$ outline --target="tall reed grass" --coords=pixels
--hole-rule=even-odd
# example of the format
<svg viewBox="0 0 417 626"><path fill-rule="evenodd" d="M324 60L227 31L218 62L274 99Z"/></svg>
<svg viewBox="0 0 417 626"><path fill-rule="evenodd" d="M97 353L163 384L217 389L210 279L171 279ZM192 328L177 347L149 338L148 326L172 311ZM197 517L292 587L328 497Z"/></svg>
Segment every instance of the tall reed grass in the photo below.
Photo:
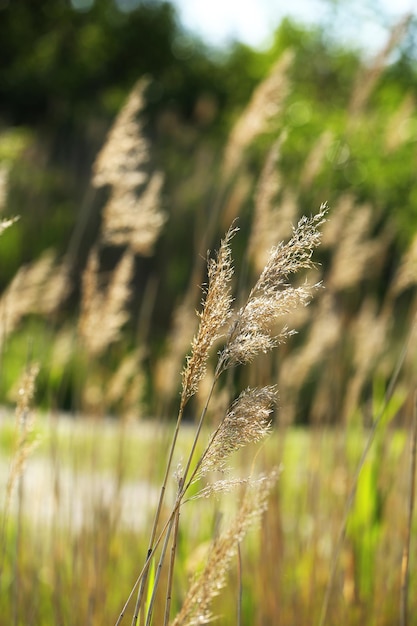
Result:
<svg viewBox="0 0 417 626"><path fill-rule="evenodd" d="M289 50L273 67L234 126L219 162L222 168L213 195L213 209L196 247L196 261L186 291L179 297L162 353L152 357L145 339L153 312L153 284L147 287L137 333L127 340L137 257L152 255L169 215L161 200L163 174L152 170L151 146L142 126L147 82L139 81L117 119L94 165L93 186L108 188L98 238L91 247L82 278L79 313L75 320L62 323L58 314L70 291L71 255L59 260L49 253L20 270L0 299L1 341L4 364L25 319L41 319L20 362L26 375L17 388L16 428L5 417L0 442L10 463L3 488L0 578L0 612L7 624L119 624L130 619L132 626L203 624L219 616L222 624L373 624L412 623L417 603L410 592L415 576L413 553L416 417L414 409L415 242L406 252L386 285L385 273L393 239L391 227L375 228L376 208L360 201L353 192L340 197L329 210L323 203L316 214L303 217L303 192L319 177L336 140L325 128L301 167L297 188L281 172L287 132L281 125L254 180L247 156L254 141L272 131L285 110L293 55ZM363 113L389 54L407 25L403 22L351 96L345 136L363 130ZM61 383L71 370L80 408L91 417L69 423L54 410L53 377ZM50 385L46 418L35 411L37 385ZM253 197L253 220L249 227L238 217L250 191ZM176 420L146 420L146 405L172 415L176 405ZM226 231L215 254L208 254L206 266L200 259L221 227ZM114 268L103 267L103 250L109 247L118 251ZM387 149L396 151L397 139L390 127L386 137ZM244 247L236 277L232 251ZM43 490L29 480L43 469ZM14 218L0 222L0 234L13 226ZM48 384L41 378L46 364L52 376ZM308 420L310 431L290 427ZM119 414L118 424L107 420L109 412ZM403 115L417 115L409 102ZM152 391L159 401L145 404ZM247 532L257 524L260 533Z"/></svg>

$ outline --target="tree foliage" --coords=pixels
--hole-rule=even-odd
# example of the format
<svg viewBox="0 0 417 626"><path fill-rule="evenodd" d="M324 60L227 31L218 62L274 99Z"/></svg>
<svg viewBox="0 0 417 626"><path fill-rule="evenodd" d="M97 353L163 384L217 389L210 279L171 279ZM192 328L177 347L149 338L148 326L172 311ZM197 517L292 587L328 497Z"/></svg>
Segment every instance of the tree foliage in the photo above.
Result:
<svg viewBox="0 0 417 626"><path fill-rule="evenodd" d="M372 234L391 232L386 272L392 272L417 228L415 165L417 157L417 98L416 23L408 21L379 60L362 57L357 49L341 43L324 26L306 27L285 19L279 26L268 50L255 50L238 42L222 53L212 51L180 27L174 10L168 2L140 2L127 12L114 0L101 0L82 10L63 0L44 0L40 3L11 1L0 5L0 130L0 164L10 168L7 213L21 215L20 221L3 235L0 250L0 283L3 289L22 264L37 258L49 247L71 258L73 292L63 316L69 316L78 306L81 276L100 228L101 214L109 192L91 188L91 168L115 116L138 77L149 76L143 127L151 147L150 165L164 173L164 210L169 218L152 258L136 258L133 308L137 311L144 296L155 290L148 340L158 354L174 309L192 280L194 259L213 247L238 213L244 236L236 255L243 258L253 217L253 195L270 145L281 136L279 171L286 187L276 197L279 204L286 194L296 195L301 212L313 211L325 200L331 205L347 194L372 208ZM265 130L245 148L234 180L225 180L223 150L232 129L255 90L282 56L290 51L293 59L288 70L289 86L278 113ZM99 259L104 271L112 271L120 259L118 250L102 249ZM358 301L365 282L351 298L351 313ZM384 288L380 281L371 287L380 293ZM216 229L207 227L217 214ZM307 162L313 163L314 175L308 173Z"/></svg>

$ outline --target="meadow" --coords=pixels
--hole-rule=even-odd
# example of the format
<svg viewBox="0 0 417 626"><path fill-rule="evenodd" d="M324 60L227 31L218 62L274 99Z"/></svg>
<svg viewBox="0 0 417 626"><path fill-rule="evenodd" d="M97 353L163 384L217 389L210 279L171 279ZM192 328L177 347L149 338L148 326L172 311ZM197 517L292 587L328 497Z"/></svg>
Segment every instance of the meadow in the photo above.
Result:
<svg viewBox="0 0 417 626"><path fill-rule="evenodd" d="M382 168L374 203L366 195L365 176L358 190L360 167L377 168L415 156L417 115L414 101L406 94L399 103L386 97L385 70L409 23L404 19L374 62L359 68L346 105L330 114L325 128L312 112L310 126L304 126L306 102L291 90L291 69L298 64L294 50L283 50L232 125L209 190L210 210L196 215L187 250L168 238L188 215L169 210L163 200L164 174L155 168L145 120L149 79L139 79L121 108L93 165L91 187L104 192L98 231L74 290L74 261L81 236L77 229L64 257L49 251L19 268L0 298L2 364L0 390L4 404L1 419L0 623L19 625L121 624L175 626L207 623L216 618L223 625L361 624L406 626L415 622L414 506L417 427L415 364L416 247L414 231L400 230L404 213L393 219L391 203L382 201L389 176ZM204 157L177 195L186 199L207 177ZM136 271L159 251L166 266L141 284ZM1 219L0 243L10 247L21 222L14 216ZM168 313L159 306L165 297L173 306L163 338L159 333ZM183 288L170 299L166 277ZM366 160L370 131L374 136L373 154ZM303 151L295 179L291 163ZM160 252L165 244L178 255L172 258ZM342 177L349 190L330 187ZM187 265L186 280L178 278L180 265Z"/></svg>
<svg viewBox="0 0 417 626"><path fill-rule="evenodd" d="M25 467L3 539L2 576L2 623L115 624L146 552L148 527L152 519L170 434L153 423L123 426L114 421L104 424L64 419L57 422L37 414L33 433L39 443ZM278 463L282 470L258 529L251 531L241 544L240 561L233 564L227 577L227 586L212 608L222 624L237 624L238 598L242 594L241 624L288 624L319 623L345 510L366 435L360 428L347 434L339 429L292 429L271 434L256 455L256 467L264 471ZM410 471L410 444L408 432L398 429L381 438L366 461L359 485L356 503L350 512L345 539L337 561L337 568L325 623L398 624L401 604L401 566L406 545ZM201 568L211 547L216 526L232 515L239 494L226 494L214 500L190 502L184 506L178 552L175 608L179 610L179 599L186 592L189 577ZM233 462L233 476L244 476L255 455L253 446ZM11 460L11 420L3 419L1 433L3 459ZM189 428L181 442L181 455L193 437ZM409 616L415 614L415 597L411 592L408 601ZM155 624L161 619L161 607L155 607ZM36 471L41 462L47 465L43 474ZM2 484L6 474L3 464Z"/></svg>

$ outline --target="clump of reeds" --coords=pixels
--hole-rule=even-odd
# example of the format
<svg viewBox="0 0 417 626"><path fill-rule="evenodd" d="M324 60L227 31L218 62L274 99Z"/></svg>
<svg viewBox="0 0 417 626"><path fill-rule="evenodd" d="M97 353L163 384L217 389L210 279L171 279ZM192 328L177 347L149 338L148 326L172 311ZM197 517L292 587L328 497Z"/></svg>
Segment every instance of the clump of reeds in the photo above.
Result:
<svg viewBox="0 0 417 626"><path fill-rule="evenodd" d="M150 624L163 566L166 562L168 567L164 625L169 624L174 569L181 510L190 495L191 485L201 497L231 489L237 485L245 485L245 495L234 523L215 543L207 566L197 581L191 585L182 609L173 624L207 623L211 616L209 608L212 599L224 583L226 567L246 531L263 511L269 492L276 480L277 470L260 479L251 476L245 479L227 479L228 461L232 453L244 446L262 440L269 432L270 416L276 401L276 387L250 388L243 391L226 412L197 458L196 452L213 392L222 374L237 366L251 362L258 354L268 352L292 335L295 330L279 325L280 317L287 316L300 305L307 305L318 285L305 282L296 286L290 284L292 274L314 267L312 256L321 239L319 228L325 220L327 205L322 205L319 212L310 218L302 217L288 242L276 245L271 250L265 266L243 305L236 310L233 306L232 281L234 270L232 260L231 242L237 231L236 225L232 225L223 240L215 257L208 260L208 280L198 328L182 375L182 388L177 422L169 454L158 506L151 533L146 561L117 623L121 621L136 586L138 591L133 621L135 625L140 613L146 625ZM168 518L163 522L162 513L177 440L186 405L196 393L206 373L207 363L213 347L223 342L217 353L217 362L205 405L197 422L194 438L186 461L176 472L177 492ZM156 574L150 582L150 598L144 619L144 600L150 561L158 559ZM218 472L222 474L221 480L215 480ZM250 490L255 483L258 489Z"/></svg>

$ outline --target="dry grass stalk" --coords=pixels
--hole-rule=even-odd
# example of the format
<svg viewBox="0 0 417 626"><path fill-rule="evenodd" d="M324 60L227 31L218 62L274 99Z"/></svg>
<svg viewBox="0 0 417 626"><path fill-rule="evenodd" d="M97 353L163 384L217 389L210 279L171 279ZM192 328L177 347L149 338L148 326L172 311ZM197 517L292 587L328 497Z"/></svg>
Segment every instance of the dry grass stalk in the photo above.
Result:
<svg viewBox="0 0 417 626"><path fill-rule="evenodd" d="M314 249L319 245L321 236L318 227L324 223L328 205L323 204L317 214L309 218L303 217L294 229L292 238L286 243L281 243L272 249L267 263L258 280L251 291L245 304L234 315L231 306L232 300L229 283L232 275L231 256L229 242L234 233L234 229L230 229L215 260L209 261L209 286L201 317L200 328L193 342L193 351L187 362L183 378L183 391L180 410L180 416L187 400L196 390L206 371L206 363L211 346L220 336L220 332L227 320L231 318L223 349L220 351L211 387L197 427L196 434L184 472L183 484L187 485L188 474L201 430L216 383L222 373L233 366L250 362L260 353L269 351L292 335L294 331L284 327L277 333L273 331L278 317L288 314L300 304L307 305L313 292L320 284L310 286L306 283L298 287L292 287L288 282L289 276L301 270L314 267L312 256Z"/></svg>
<svg viewBox="0 0 417 626"><path fill-rule="evenodd" d="M139 118L145 103L144 93L148 82L142 79L136 84L109 133L107 141L97 158L94 167L93 184L97 187L109 184L112 188L110 198L104 210L104 219L102 227L102 236L105 243L118 246L127 244L136 254L148 255L152 253L154 244L166 219L160 208L160 198L163 181L163 176L159 171L149 176L150 145L145 137L143 125Z"/></svg>
<svg viewBox="0 0 417 626"><path fill-rule="evenodd" d="M25 462L36 446L37 441L32 434L34 421L31 411L31 406L35 391L35 384L39 369L38 364L31 364L25 371L17 392L17 402L15 414L16 418L16 438L15 447L10 466L2 515L2 527L0 531L1 550L0 561L0 581L2 578L2 574L5 562L6 549L8 545L7 540L7 526L12 496L16 484L18 488L17 499L17 518L14 530L14 559L13 576L8 593L12 598L14 609L14 616L18 615L18 609L22 584L21 575L18 564L21 558L22 510L24 493L23 488L23 478Z"/></svg>
<svg viewBox="0 0 417 626"><path fill-rule="evenodd" d="M231 279L233 275L233 270L230 243L238 229L231 227L222 241L216 259L208 260L208 285L202 312L198 314L200 318L200 324L196 335L192 341L192 353L187 359L186 367L183 371L181 405L184 406L188 399L196 393L200 381L205 375L207 361L211 347L224 333L226 324L232 315Z"/></svg>
<svg viewBox="0 0 417 626"><path fill-rule="evenodd" d="M231 132L225 150L223 175L227 178L234 173L239 166L245 151L257 136L268 130L268 126L273 118L279 113L287 96L289 87L287 73L293 58L293 53L287 49L272 68L269 74L256 89L248 105L239 118Z"/></svg>
<svg viewBox="0 0 417 626"><path fill-rule="evenodd" d="M81 340L88 354L95 356L100 354L112 343L119 339L121 329L129 317L126 308L130 295L130 283L133 271L133 256L129 249L124 253L112 275L106 290L101 289L99 278L99 261L97 249L93 248L90 253L87 265L83 275L81 310L78 329Z"/></svg>
<svg viewBox="0 0 417 626"><path fill-rule="evenodd" d="M272 331L277 317L291 312L299 303L307 304L316 285L309 287L306 283L299 287L292 287L288 282L289 276L298 271L314 267L312 255L320 240L319 226L325 221L327 206L323 204L316 215L300 220L290 240L273 248L266 265L245 304L233 316L231 286L233 271L230 243L237 229L232 226L228 231L215 258L208 261L208 283L198 331L192 342L192 350L183 373L182 392L177 420L150 539L146 562L129 597L128 603L138 584L138 592L132 625L136 624L143 601L150 559L163 538L156 576L152 589L151 602L146 619L146 624L150 623L161 571L171 542L171 565L166 600L167 609L164 625L168 623L173 576L172 569L175 558L180 508L196 478L218 469L224 471L227 459L233 451L266 435L269 427L269 418L276 391L270 387L248 390L242 393L232 406L209 442L206 450L192 469L197 445L217 381L225 370L238 364L250 361L260 352L266 352L293 333L285 328L277 335ZM180 470L176 499L170 515L157 539L157 534L168 480L185 405L195 393L206 372L208 358L212 347L223 335L225 337L223 349L218 353L218 361L207 397L184 468ZM258 500L245 508L233 528L233 534L220 543L216 558L199 582L208 580L203 599L194 601L202 608L201 602L208 606L212 596L214 565L221 567L221 562L228 563L230 551L226 546L230 538L236 543L244 532L247 522L265 507L258 488ZM219 569L216 576L217 588L224 574ZM204 623L206 608L199 616L199 623ZM122 622L127 602L116 623ZM223 483L218 490L230 488L231 483ZM184 621L179 616L174 623L195 623ZM193 590L191 601L196 596Z"/></svg>
<svg viewBox="0 0 417 626"><path fill-rule="evenodd" d="M279 471L275 470L255 483L254 488L247 488L236 517L225 531L219 535L210 549L205 567L201 574L191 584L180 611L170 626L191 626L208 623L212 621L211 603L225 584L227 572L231 561L236 555L239 543L242 541L248 530L258 523L267 506L268 498L271 490L275 484L278 476Z"/></svg>

